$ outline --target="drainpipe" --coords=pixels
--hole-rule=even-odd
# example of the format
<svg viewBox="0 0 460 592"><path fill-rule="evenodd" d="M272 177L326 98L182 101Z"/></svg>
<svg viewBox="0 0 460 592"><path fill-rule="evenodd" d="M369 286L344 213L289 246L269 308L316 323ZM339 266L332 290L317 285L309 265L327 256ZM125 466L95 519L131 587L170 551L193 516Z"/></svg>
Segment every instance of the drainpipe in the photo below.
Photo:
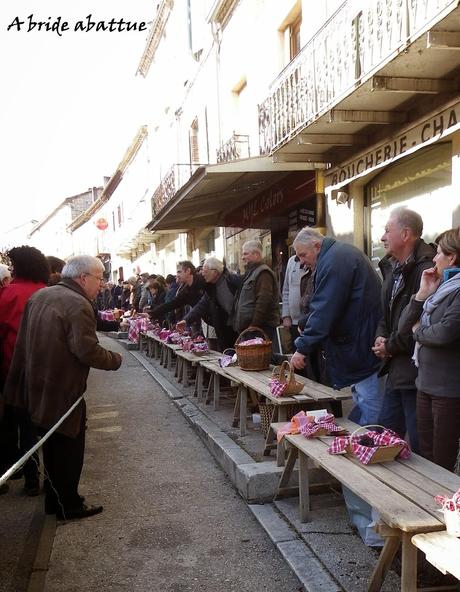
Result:
<svg viewBox="0 0 460 592"><path fill-rule="evenodd" d="M212 21L211 26L213 39L216 45L216 74L217 96L217 106L218 128L218 142L219 148L222 144L222 133L221 110L221 90L220 61L221 37L221 30L220 26L216 23Z"/></svg>

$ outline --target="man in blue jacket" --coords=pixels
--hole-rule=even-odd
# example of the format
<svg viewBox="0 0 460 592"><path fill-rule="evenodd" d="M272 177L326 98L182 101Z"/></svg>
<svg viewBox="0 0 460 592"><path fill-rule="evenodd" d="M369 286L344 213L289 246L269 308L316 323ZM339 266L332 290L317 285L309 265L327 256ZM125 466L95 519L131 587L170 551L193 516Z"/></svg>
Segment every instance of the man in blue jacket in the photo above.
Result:
<svg viewBox="0 0 460 592"><path fill-rule="evenodd" d="M361 425L376 424L380 412L383 392L381 381L377 376L379 365L372 351L377 326L381 316L381 306L380 301L381 281L365 254L352 245L322 235L316 230L306 227L299 232L294 241L294 249L301 262L316 271L309 315L302 335L295 340L296 351L291 359L294 368L301 369L305 366L305 357L320 346L323 351L326 361L326 369L331 385L337 389L352 385L353 398L356 405L349 417Z"/></svg>

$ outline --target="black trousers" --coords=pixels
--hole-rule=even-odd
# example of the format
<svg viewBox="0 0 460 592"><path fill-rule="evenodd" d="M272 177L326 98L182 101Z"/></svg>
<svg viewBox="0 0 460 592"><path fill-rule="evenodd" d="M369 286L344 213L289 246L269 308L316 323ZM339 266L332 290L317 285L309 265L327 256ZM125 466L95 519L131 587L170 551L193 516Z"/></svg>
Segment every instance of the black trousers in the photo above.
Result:
<svg viewBox="0 0 460 592"><path fill-rule="evenodd" d="M43 457L45 473L45 512L50 513L62 513L80 507L82 503L78 492L78 488L84 460L85 440L86 405L82 401L83 409L82 418L78 435L74 439L56 432L43 444ZM46 430L40 430L44 434Z"/></svg>
<svg viewBox="0 0 460 592"><path fill-rule="evenodd" d="M28 413L25 409L21 409L6 405L5 406L3 418L0 424L0 473L4 472L24 455L29 450L34 446L37 440L37 433ZM23 469L26 485L32 485L38 484L39 474L39 457L37 452L23 465Z"/></svg>

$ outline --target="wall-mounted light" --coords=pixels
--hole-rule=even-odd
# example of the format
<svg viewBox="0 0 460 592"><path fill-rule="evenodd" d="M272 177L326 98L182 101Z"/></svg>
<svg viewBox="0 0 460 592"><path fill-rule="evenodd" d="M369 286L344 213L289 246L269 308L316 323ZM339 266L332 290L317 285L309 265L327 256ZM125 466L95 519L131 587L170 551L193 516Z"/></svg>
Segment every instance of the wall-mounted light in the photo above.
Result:
<svg viewBox="0 0 460 592"><path fill-rule="evenodd" d="M350 199L350 194L345 191L338 191L337 194L336 198L336 202L339 204L344 204L348 203Z"/></svg>

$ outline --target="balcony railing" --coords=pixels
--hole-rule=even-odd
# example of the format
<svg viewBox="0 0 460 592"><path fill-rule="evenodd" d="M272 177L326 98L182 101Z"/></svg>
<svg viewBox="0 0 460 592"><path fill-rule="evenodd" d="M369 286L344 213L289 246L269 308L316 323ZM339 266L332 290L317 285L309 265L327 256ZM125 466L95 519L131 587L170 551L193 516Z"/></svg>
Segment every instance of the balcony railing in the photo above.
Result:
<svg viewBox="0 0 460 592"><path fill-rule="evenodd" d="M217 163L233 161L242 158L247 158L250 156L249 137L248 135L236 134L234 132L231 138L217 150Z"/></svg>
<svg viewBox="0 0 460 592"><path fill-rule="evenodd" d="M177 192L189 179L195 170L197 165L187 164L174 164L171 167L162 179L159 185L156 189L152 197L152 220L157 215L174 196Z"/></svg>
<svg viewBox="0 0 460 592"><path fill-rule="evenodd" d="M259 140L261 154L268 154L286 142L299 131L349 93L396 52L434 25L458 5L458 0L369 0L368 5L360 10L352 0L347 0L307 44L271 85L272 93L259 107Z"/></svg>

